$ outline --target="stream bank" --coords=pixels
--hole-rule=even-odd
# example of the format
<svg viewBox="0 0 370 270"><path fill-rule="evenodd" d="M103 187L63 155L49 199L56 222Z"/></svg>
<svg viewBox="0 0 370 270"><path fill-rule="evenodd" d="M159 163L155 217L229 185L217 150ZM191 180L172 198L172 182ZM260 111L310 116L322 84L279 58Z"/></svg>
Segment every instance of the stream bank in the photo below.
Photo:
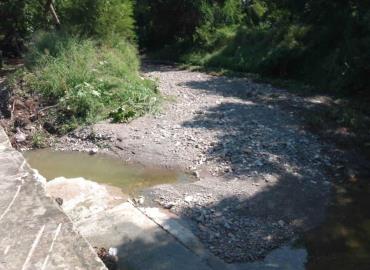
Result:
<svg viewBox="0 0 370 270"><path fill-rule="evenodd" d="M267 265L291 262L293 269L328 269L328 265L338 263L338 269L369 269L368 245L362 239L367 239L364 234L356 234L357 229L367 231L368 214L355 209L367 209L369 167L365 159L355 153L345 152L306 129L301 117L301 108L313 110L321 106L329 106L326 97L299 97L265 84L257 84L245 78L217 77L201 73L180 70L170 66L146 66L146 76L159 79L160 91L167 98L161 113L154 115L147 115L128 124L113 124L106 122L80 129L58 140L54 145L55 149L109 153L128 163L140 163L146 166L160 166L166 168L178 168L191 172L200 179L196 182L154 186L140 191L145 200L144 207L159 206L177 215L188 228L197 235L207 249L217 256L240 269L269 269ZM363 192L355 192L360 187ZM346 218L355 222L345 222Z"/></svg>
<svg viewBox="0 0 370 270"><path fill-rule="evenodd" d="M216 77L202 73L176 69L170 66L146 66L145 76L158 79L160 92L167 99L160 114L144 116L127 124L113 124L105 122L78 130L60 140L55 147L64 150L72 149L79 150L81 145L93 143L92 137L107 138L95 143L126 162L137 162L147 165L155 165L170 168L176 167L193 172L200 180L194 183L155 186L141 191L148 205L159 205L185 219L190 227L208 249L228 263L239 263L252 261L262 258L275 248L296 238L300 233L316 226L324 220L326 208L329 202L333 179L328 172L335 164L330 151L330 147L304 128L298 113L298 108L326 102L319 98L301 98L269 85L255 83L245 78ZM285 106L289 100L290 107Z"/></svg>
<svg viewBox="0 0 370 270"><path fill-rule="evenodd" d="M23 269L95 269L102 270L106 269L89 244L75 229L70 219L60 208L56 202L45 194L45 179L30 168L21 153L12 148L8 139L1 126L0 128L0 190L2 195L0 199L0 244L1 252L0 269L14 270Z"/></svg>
<svg viewBox="0 0 370 270"><path fill-rule="evenodd" d="M148 205L156 205L169 210L182 218L208 249L227 262L242 264L262 258L284 243L288 244L304 235L310 235L307 248L303 243L303 257L300 262L301 268L306 264L322 270L328 257L322 256L320 246L321 233L314 232L332 230L338 226L352 231L352 224L344 224L338 217L343 210L342 203L337 201L338 190L346 189L353 202L361 200L360 209L366 209L367 201L363 196L351 191L361 185L368 186L369 168L366 159L354 152L343 151L329 141L325 141L307 129L301 115L303 109L312 111L331 104L325 96L300 97L266 84L255 83L247 78L216 77L202 73L177 69L172 66L157 66L146 66L145 75L158 79L161 93L167 98L162 111L156 115L148 115L125 125L102 123L77 131L71 136L62 138L59 147L66 149L80 145L79 141L91 143L88 134L109 137L104 148L125 161L168 167L177 167L192 171L200 180L194 183L157 186L141 191ZM334 260L340 260L349 249L345 243L350 240L334 232L325 246L330 247L339 239L342 249L329 256ZM366 269L369 257L365 256L357 259L359 269ZM369 216L363 215L358 224L365 224ZM345 210L346 216L351 220L351 211ZM359 248L367 250L366 245L360 244Z"/></svg>

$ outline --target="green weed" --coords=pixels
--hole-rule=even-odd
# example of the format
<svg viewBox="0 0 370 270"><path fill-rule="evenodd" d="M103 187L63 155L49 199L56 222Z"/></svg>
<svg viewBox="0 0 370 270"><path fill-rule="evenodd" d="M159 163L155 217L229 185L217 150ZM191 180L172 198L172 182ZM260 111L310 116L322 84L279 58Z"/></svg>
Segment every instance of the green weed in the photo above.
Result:
<svg viewBox="0 0 370 270"><path fill-rule="evenodd" d="M43 148L47 147L47 145L48 137L46 133L42 131L36 131L33 135L32 133L31 141L33 148Z"/></svg>
<svg viewBox="0 0 370 270"><path fill-rule="evenodd" d="M44 106L55 105L57 111L55 120L60 132L66 132L79 124L92 123L110 117L115 112L123 108L130 108L130 118L137 117L147 112L153 111L158 104L159 96L154 82L141 77L138 71L139 65L136 49L128 43L122 40L118 41L113 39L109 42L99 44L91 40L65 36L57 33L42 33L36 36L27 58L27 70L22 76L28 90L38 93Z"/></svg>

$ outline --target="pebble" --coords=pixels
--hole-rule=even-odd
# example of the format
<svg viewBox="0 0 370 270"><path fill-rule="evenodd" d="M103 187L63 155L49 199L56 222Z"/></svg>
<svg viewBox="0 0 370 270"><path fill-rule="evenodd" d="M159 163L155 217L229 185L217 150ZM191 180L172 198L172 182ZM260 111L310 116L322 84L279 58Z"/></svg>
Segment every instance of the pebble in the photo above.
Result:
<svg viewBox="0 0 370 270"><path fill-rule="evenodd" d="M185 196L184 200L189 203L193 201L194 199L194 197L189 195L190 196Z"/></svg>
<svg viewBox="0 0 370 270"><path fill-rule="evenodd" d="M109 255L113 256L117 256L118 252L118 249L113 247L109 248L109 252L108 250Z"/></svg>
<svg viewBox="0 0 370 270"><path fill-rule="evenodd" d="M94 149L90 149L89 152L90 155L94 155L98 153L99 151L99 149L97 148L92 148Z"/></svg>
<svg viewBox="0 0 370 270"><path fill-rule="evenodd" d="M288 218L273 223L269 221L269 214L279 215L275 211L281 211L283 216L284 209L267 206L266 200L257 201L259 197L270 195L267 199L279 206L273 193L285 184L289 184L282 175L287 174L299 183L299 192L318 192L329 189L312 183L325 183L322 167L321 146L314 137L298 132L295 122L277 104L269 107L263 99L267 92L275 93L283 97L292 98L287 94L275 88L244 81L245 91L251 93L250 99L261 98L260 100L247 101L239 98L231 93L223 94L224 89L212 89L212 78L202 74L202 84L212 90L211 94L201 89L181 86L183 82L196 80L193 74L185 71L150 73L164 80L171 80L171 86L161 86L163 93L177 96L179 101L170 105L171 115L166 112L149 120L155 122L140 127L134 124L127 126L135 128L139 141L131 138L133 131L128 129L128 133L120 146L123 153L129 152L133 149L138 153L143 149L153 150L166 160L173 161L173 151L166 152L167 148L176 152L176 157L185 162L181 164L199 179L199 171L204 169L204 176L199 185L179 184L161 188L153 188L161 198L158 202L164 207L179 215L186 215L198 224L194 228L199 230L199 236L207 247L227 262L243 262L253 260L265 255L271 250L292 237L291 222ZM220 76L221 85L229 83ZM214 177L207 179L208 170ZM258 218L252 215L254 211L258 211ZM136 148L127 147L132 143ZM145 143L149 148L141 147ZM75 143L79 146L80 138ZM268 184L268 189L261 191ZM184 102L185 91L187 96ZM232 181L237 176L241 177Z"/></svg>
<svg viewBox="0 0 370 270"><path fill-rule="evenodd" d="M26 141L27 139L27 135L24 133L18 130L14 137L17 143L21 143Z"/></svg>

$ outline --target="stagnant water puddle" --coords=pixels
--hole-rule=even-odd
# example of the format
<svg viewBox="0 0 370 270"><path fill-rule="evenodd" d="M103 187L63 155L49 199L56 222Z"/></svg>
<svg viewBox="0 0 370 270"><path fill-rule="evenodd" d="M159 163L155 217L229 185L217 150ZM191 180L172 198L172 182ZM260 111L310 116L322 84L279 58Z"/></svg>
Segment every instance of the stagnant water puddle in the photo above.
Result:
<svg viewBox="0 0 370 270"><path fill-rule="evenodd" d="M263 260L251 263L239 264L236 270L259 270L270 269L293 270L370 270L370 184L366 176L356 181L345 181L334 186L332 198L326 219L322 225L304 234L302 238L293 244L281 247L273 251ZM106 155L97 155L91 156L85 153L71 152L55 152L48 149L26 152L26 158L33 168L38 169L42 175L49 180L62 176L69 178L82 177L101 183L113 185L121 188L124 193L130 194L146 187L167 183L173 183L193 181L193 177L180 171L129 165L125 165L122 161Z"/></svg>
<svg viewBox="0 0 370 270"><path fill-rule="evenodd" d="M146 167L138 165L131 165L125 164L120 160L110 156L101 154L94 155L90 155L86 153L76 152L67 152L53 151L49 149L42 149L25 152L24 155L31 167L38 170L48 181L58 177L73 178L82 177L100 183L115 186L121 188L124 193L131 194L136 192L144 188L167 183L176 183L196 180L192 176L177 170L172 170L154 167Z"/></svg>

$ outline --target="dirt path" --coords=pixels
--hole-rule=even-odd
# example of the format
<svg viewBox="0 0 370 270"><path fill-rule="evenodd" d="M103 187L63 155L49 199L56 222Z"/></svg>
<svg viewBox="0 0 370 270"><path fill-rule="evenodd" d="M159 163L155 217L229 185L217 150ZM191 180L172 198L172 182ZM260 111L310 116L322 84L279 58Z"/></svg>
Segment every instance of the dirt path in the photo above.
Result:
<svg viewBox="0 0 370 270"><path fill-rule="evenodd" d="M215 254L228 262L242 262L249 261L265 256L268 251L293 238L299 231L308 229L322 221L331 185L330 180L325 174L326 167L331 166L331 161L325 154L325 146L313 135L303 129L301 120L296 113L299 108L312 106L323 101L319 99L303 99L267 85L253 83L247 79L220 77L216 77L197 72L185 71L166 66L148 66L145 71L145 75L158 79L161 93L166 97L161 113L155 116L147 115L128 124L117 124L101 123L92 127L95 135L106 140L111 148L124 160L164 166L178 167L192 171L201 178L196 183L158 186L144 191L147 203L156 202L180 216L184 218L208 248ZM78 147L74 138L65 138L63 143L69 142ZM76 132L75 137L83 137L86 131Z"/></svg>

